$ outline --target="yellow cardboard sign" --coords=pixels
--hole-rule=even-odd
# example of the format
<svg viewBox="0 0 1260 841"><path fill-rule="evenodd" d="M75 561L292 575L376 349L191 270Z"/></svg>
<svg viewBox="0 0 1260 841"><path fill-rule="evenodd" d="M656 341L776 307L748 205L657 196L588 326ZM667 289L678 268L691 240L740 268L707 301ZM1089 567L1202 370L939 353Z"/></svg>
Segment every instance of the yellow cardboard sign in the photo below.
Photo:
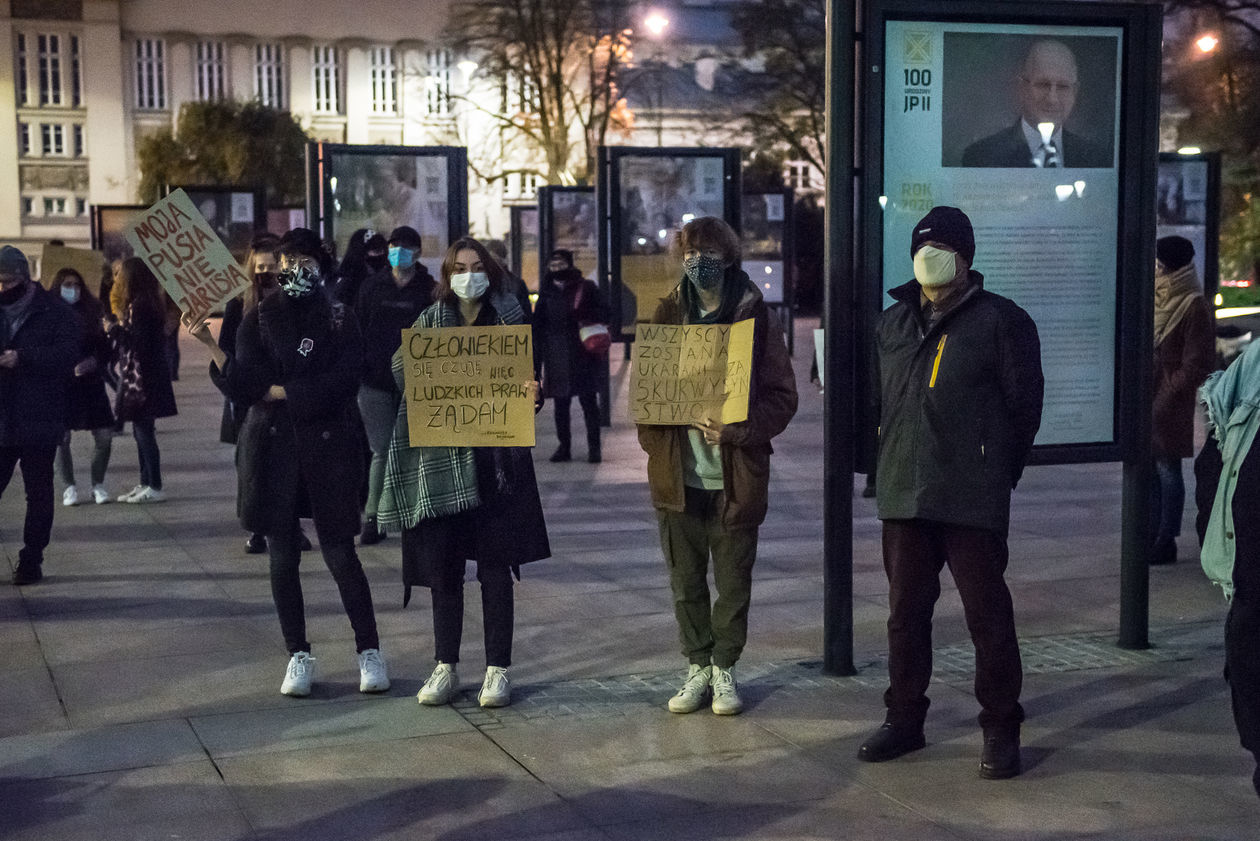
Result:
<svg viewBox="0 0 1260 841"><path fill-rule="evenodd" d="M61 269L68 268L74 269L82 278L84 283L94 296L99 297L103 269L105 265L104 255L99 251L64 246L44 245L40 261L41 283L45 288L50 288L57 274Z"/></svg>
<svg viewBox="0 0 1260 841"><path fill-rule="evenodd" d="M477 446L532 447L535 443L535 400L525 384L534 380L531 327L522 325L439 328L415 328L402 331L402 351L410 444L414 446Z"/></svg>
<svg viewBox="0 0 1260 841"><path fill-rule="evenodd" d="M688 425L715 418L727 424L743 421L748 418L754 319L748 319L732 324L666 325L641 323L637 326L630 386L630 415L635 424Z"/></svg>
<svg viewBox="0 0 1260 841"><path fill-rule="evenodd" d="M128 223L126 237L136 255L143 258L189 321L198 322L217 308L249 287L250 281L212 227L182 189L177 189L146 210L138 212Z"/></svg>

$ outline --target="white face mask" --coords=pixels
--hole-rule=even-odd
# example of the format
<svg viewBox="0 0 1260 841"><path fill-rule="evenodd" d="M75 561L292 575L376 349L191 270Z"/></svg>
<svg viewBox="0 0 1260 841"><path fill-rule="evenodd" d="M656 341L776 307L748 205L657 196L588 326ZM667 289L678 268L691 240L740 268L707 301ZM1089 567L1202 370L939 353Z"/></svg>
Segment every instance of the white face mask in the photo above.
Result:
<svg viewBox="0 0 1260 841"><path fill-rule="evenodd" d="M489 287L488 275L484 272L466 272L452 275L450 279L451 288L455 295L465 301L479 300Z"/></svg>
<svg viewBox="0 0 1260 841"><path fill-rule="evenodd" d="M914 276L921 286L928 287L936 287L943 286L951 282L957 274L957 267L954 252L942 250L926 244L918 250L913 258Z"/></svg>

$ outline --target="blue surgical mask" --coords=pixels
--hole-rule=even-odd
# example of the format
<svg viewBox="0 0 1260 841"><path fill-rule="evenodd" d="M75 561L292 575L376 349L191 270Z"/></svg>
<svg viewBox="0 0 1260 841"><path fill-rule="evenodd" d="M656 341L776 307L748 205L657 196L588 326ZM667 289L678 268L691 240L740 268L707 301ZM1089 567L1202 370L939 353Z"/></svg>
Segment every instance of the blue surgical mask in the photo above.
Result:
<svg viewBox="0 0 1260 841"><path fill-rule="evenodd" d="M60 290L61 297L68 303L73 305L73 304L77 303L80 297L80 291L78 287L62 286Z"/></svg>
<svg viewBox="0 0 1260 841"><path fill-rule="evenodd" d="M398 246L390 246L388 250L388 261L391 267L405 269L410 268L414 265L416 253L414 249Z"/></svg>

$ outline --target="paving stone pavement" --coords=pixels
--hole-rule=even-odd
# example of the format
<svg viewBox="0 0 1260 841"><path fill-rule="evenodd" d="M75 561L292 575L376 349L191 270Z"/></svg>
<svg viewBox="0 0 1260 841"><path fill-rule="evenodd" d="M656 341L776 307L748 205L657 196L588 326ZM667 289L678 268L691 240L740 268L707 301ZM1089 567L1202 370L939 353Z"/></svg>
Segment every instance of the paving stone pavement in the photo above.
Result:
<svg viewBox="0 0 1260 841"><path fill-rule="evenodd" d="M1249 757L1238 747L1221 672L1224 602L1193 563L1188 510L1180 564L1150 570L1151 649L1118 649L1120 469L1116 464L1029 468L1014 499L1009 574L1025 668L1024 774L1007 782L980 781L972 653L956 592L945 575L934 627L936 658L925 749L888 764L857 763L855 749L882 719L887 596L873 502L854 498L853 639L856 676L822 674L821 399L806 381L810 324L800 324L795 362L801 394L799 415L774 445L771 512L761 531L748 646L736 671L748 709L741 716L670 715L664 707L684 672L640 454L619 396L600 465L547 463L554 442L550 409L540 415L537 468L554 558L525 567L518 585L513 705L485 711L474 702L483 662L479 601L469 587L460 697L448 708L421 708L414 697L432 664L428 599L401 608L397 536L361 549L394 686L380 697L359 695L351 635L332 582L315 553L301 567L311 636L320 663L314 693L299 701L277 694L286 658L271 604L265 559L242 554L244 535L235 523L232 450L216 442L221 403L204 375L205 354L185 340L178 417L158 423L169 501L158 505L59 506L45 582L30 588L0 587L0 839L198 839L232 841L295 839L745 839L1251 841L1260 838ZM0 555L11 568L19 547L22 495L17 479L0 500ZM135 483L135 449L129 437L117 439L108 483L118 491ZM614 357L614 386L624 395L625 367ZM86 468L88 441L75 437L76 461Z"/></svg>

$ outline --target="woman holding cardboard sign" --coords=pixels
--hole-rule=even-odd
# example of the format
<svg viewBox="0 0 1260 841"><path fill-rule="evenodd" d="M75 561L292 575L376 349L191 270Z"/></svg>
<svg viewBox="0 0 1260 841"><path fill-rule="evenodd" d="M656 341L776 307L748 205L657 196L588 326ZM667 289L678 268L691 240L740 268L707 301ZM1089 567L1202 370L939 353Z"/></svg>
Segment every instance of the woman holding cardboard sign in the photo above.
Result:
<svg viewBox="0 0 1260 841"><path fill-rule="evenodd" d="M362 693L383 692L391 686L379 645L371 592L353 543L359 530L358 499L363 466L354 406L362 360L362 345L356 321L342 306L332 306L320 290L320 278L326 276L332 264L312 230L296 228L279 240L279 292L266 296L244 315L232 356L217 346L204 322L189 329L212 352L211 377L226 396L249 407L238 435L238 510L243 528L266 535L273 598L290 658L280 692L290 696L309 696L315 665L307 635L299 566L301 557L299 515L313 518L324 561L332 574L354 633Z"/></svg>
<svg viewBox="0 0 1260 841"><path fill-rule="evenodd" d="M507 674L511 659L514 620L513 579L521 564L549 557L550 550L529 448L519 447L410 447L408 401L401 401L388 456L385 485L378 516L384 525L401 528L405 606L413 585L429 586L432 596L436 667L416 697L422 705L448 704L459 690L457 668L463 623L463 587L467 559L475 560L481 589L487 671L478 697L482 707L501 707L510 703L510 684ZM466 237L451 245L443 262L433 304L415 321L415 328L511 325L523 324L523 311L505 286L503 270L478 241ZM393 373L400 391L405 391L402 350L393 357ZM535 382L528 385L537 394Z"/></svg>
<svg viewBox="0 0 1260 841"><path fill-rule="evenodd" d="M668 702L671 713L695 712L711 694L714 714L737 715L743 707L732 672L745 644L758 530L767 510L770 440L784 430L797 409L797 396L794 375L781 329L757 287L737 265L741 247L738 236L722 219L703 217L687 223L674 239L674 252L681 258L683 279L659 305L653 317L653 324L728 324L754 319L748 419L731 425L712 418L690 426L638 425L639 442L647 453L649 490L657 513L663 552L668 566L683 655L689 660L689 670L681 690ZM707 575L711 555L718 598L711 603Z"/></svg>

